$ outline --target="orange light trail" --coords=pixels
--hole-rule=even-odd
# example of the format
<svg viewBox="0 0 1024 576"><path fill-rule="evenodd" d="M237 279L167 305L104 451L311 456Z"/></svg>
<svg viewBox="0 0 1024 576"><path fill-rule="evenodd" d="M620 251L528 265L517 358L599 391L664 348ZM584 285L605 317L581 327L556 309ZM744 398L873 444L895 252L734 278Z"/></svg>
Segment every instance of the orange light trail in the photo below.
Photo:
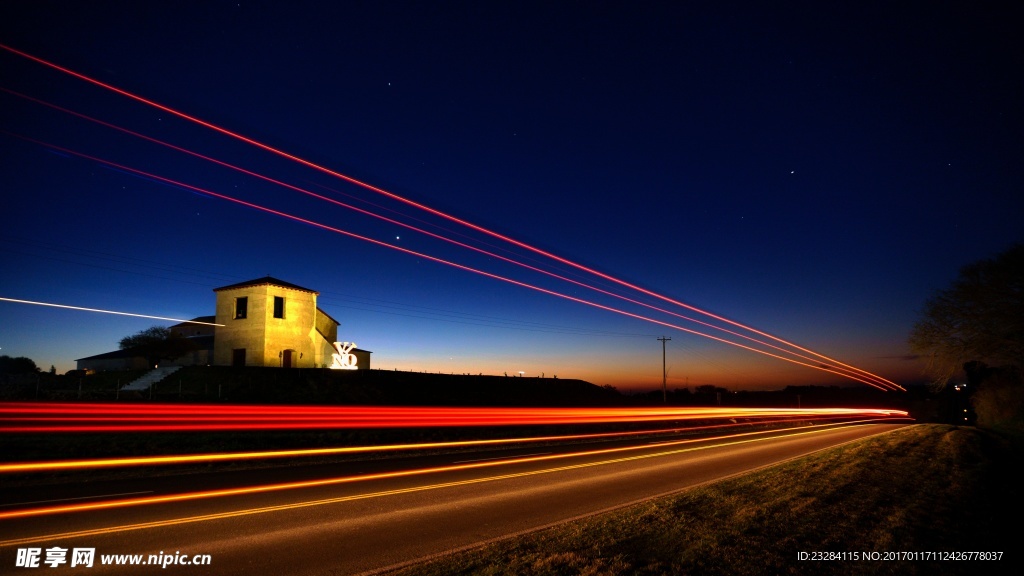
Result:
<svg viewBox="0 0 1024 576"><path fill-rule="evenodd" d="M558 442L661 435L683 432L699 432L784 423L807 418L802 416L793 416L735 423L629 431L474 440L400 444L393 444L247 452L212 453L110 458L6 463L0 463L0 473L31 473L61 470L72 470L140 466L177 465L183 464L285 458L301 458L333 455L478 447L549 442ZM815 416L813 420L846 419L849 415L824 417Z"/></svg>
<svg viewBox="0 0 1024 576"><path fill-rule="evenodd" d="M671 328L713 340L795 364L827 372L851 379L885 391L889 389L870 380L846 372L842 372L823 365L811 364L762 350L678 325L608 306L481 270L375 239L243 200L123 165L86 154L23 136L15 135L20 138L54 149L172 185L228 201L254 209L356 239L469 272L553 296L618 314Z"/></svg>
<svg viewBox="0 0 1024 576"><path fill-rule="evenodd" d="M0 301L44 306L76 310L110 314L128 316L163 320L194 324L198 324L214 326L223 326L223 324L205 322L142 314L108 310L83 307L18 299L0 297Z"/></svg>
<svg viewBox="0 0 1024 576"><path fill-rule="evenodd" d="M0 87L1 91L88 121L220 166L263 180L270 183L386 222L508 263L618 299L710 328L807 360L819 362L814 358L744 334L619 294L492 252L480 248L337 200L247 169L119 126L15 91ZM835 368L842 370L847 370L840 366Z"/></svg>
<svg viewBox="0 0 1024 576"><path fill-rule="evenodd" d="M0 520L148 505L309 488L465 470L488 468L536 462L555 461L578 457L620 454L652 448L649 444L565 453L530 456L526 457L421 468L417 469L312 480L154 496L130 498L88 503L72 504L13 510L0 512ZM545 469L439 485L444 486L472 483L603 465L620 462L665 456L690 451L719 447L723 444L707 446L687 446L696 443L729 440L728 444L738 444L769 440L773 438L767 435L778 431L753 431L716 437L670 441L658 445L658 449L675 446L685 446L677 449ZM788 435L793 436L820 433L833 428L838 424L823 424L804 428ZM868 423L874 420L864 420L847 424ZM10 542L0 542L6 546Z"/></svg>
<svg viewBox="0 0 1024 576"><path fill-rule="evenodd" d="M102 88L248 144L270 153L368 190L487 235L628 288L770 339L838 365L844 369L851 370L874 382L873 386L881 389L906 390L896 383L865 370L847 364L768 333L641 287L504 235L351 177L227 129L85 75L0 43L0 48L49 68ZM833 370L825 369L830 372L839 373Z"/></svg>
<svg viewBox="0 0 1024 576"><path fill-rule="evenodd" d="M287 406L145 405L12 403L0 405L0 433L223 431L330 429L367 429L429 427L528 426L571 424L596 424L740 418L849 417L878 417L905 416L906 412L883 409L704 408L504 408L482 407L456 408L445 407Z"/></svg>

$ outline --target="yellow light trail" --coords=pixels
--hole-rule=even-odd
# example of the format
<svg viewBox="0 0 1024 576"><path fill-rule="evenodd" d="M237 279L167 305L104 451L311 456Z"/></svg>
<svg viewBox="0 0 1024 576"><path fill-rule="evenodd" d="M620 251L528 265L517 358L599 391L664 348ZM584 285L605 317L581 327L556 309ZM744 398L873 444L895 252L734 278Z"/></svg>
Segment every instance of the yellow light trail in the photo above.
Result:
<svg viewBox="0 0 1024 576"><path fill-rule="evenodd" d="M27 304L93 312L136 317L164 320L184 323L208 325L213 326L225 326L221 324L212 323L159 316L91 308L59 304L0 297L0 301Z"/></svg>
<svg viewBox="0 0 1024 576"><path fill-rule="evenodd" d="M212 498L264 493L353 483L360 482L511 465L535 462L562 460L570 458L614 454L649 449L650 445L633 446L535 456L501 460L432 467L409 470L255 486L123 499L83 504L74 504L14 510L0 513L0 520L4 520L60 514L189 501ZM769 440L765 435L778 432L778 430L750 432L706 438L671 441L658 445L665 447L739 438L746 438L712 446L694 447L609 460L466 481L462 483L472 483L588 467L618 462L642 459L722 446ZM878 421L864 420L840 424L826 424L809 426L798 432L792 432L787 436L797 436L822 432L839 427ZM340 499L331 499L330 502L359 498L351 496ZM290 506L297 507L312 505L308 503L299 503ZM11 545L15 541L4 541L0 545Z"/></svg>
<svg viewBox="0 0 1024 576"><path fill-rule="evenodd" d="M53 471L138 466L166 465L283 458L294 457L298 458L361 453L493 446L497 445L593 439L675 433L686 431L698 431L744 427L776 423L792 423L788 420L773 419L731 424L616 432L476 440L359 446L303 449L174 455L28 462L5 463L0 465L0 473L32 473ZM832 420L842 416L831 416Z"/></svg>
<svg viewBox="0 0 1024 576"><path fill-rule="evenodd" d="M194 516L158 521L71 532L51 534L0 541L0 547L12 546L63 539L103 535L145 529L179 525L205 521L223 519L353 501L496 481L654 458L719 447L770 440L772 438L749 438L708 446L689 447L649 454L636 455L551 468L434 484L279 505ZM537 457L508 461L412 471L400 475L410 475L415 472L420 474L544 460L552 457ZM356 481L342 478L310 482L314 486ZM793 436L821 433L828 430L816 429L789 434ZM750 433L704 439L709 440L735 438L759 433ZM579 453L583 455L621 451L621 449L611 450ZM370 476L386 478L390 475L369 475L364 477L351 477L359 479L377 479ZM696 442L696 439L661 445L668 446ZM832 428L836 425L826 425Z"/></svg>

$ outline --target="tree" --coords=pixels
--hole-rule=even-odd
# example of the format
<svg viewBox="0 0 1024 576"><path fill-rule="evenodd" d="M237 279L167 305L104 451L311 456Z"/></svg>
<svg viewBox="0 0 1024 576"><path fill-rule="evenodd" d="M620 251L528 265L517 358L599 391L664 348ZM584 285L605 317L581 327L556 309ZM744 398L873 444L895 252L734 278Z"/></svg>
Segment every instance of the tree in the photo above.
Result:
<svg viewBox="0 0 1024 576"><path fill-rule="evenodd" d="M38 372L38 368L34 361L26 357L12 357L4 355L0 357L0 375L14 375L34 373Z"/></svg>
<svg viewBox="0 0 1024 576"><path fill-rule="evenodd" d="M990 369L975 391L970 396L970 402L976 416L976 422L979 427L992 429L1024 440L1024 388L1021 384L1020 373L1014 370L998 369Z"/></svg>
<svg viewBox="0 0 1024 576"><path fill-rule="evenodd" d="M719 387L712 385L700 385L695 387L694 394L712 395L722 393L728 393L728 390L725 388Z"/></svg>
<svg viewBox="0 0 1024 576"><path fill-rule="evenodd" d="M921 318L915 325L909 337L910 348L926 360L926 369L938 389L944 388L952 378L960 373L967 362L976 362L1014 372L1019 376L1024 370L1024 244L1016 244L993 258L980 261L964 267L950 288L939 291L928 300Z"/></svg>
<svg viewBox="0 0 1024 576"><path fill-rule="evenodd" d="M155 326L123 338L119 342L120 349L125 350L131 349L139 355L145 357L149 365L157 365L162 359L175 359L197 348L193 341L176 333L165 327Z"/></svg>

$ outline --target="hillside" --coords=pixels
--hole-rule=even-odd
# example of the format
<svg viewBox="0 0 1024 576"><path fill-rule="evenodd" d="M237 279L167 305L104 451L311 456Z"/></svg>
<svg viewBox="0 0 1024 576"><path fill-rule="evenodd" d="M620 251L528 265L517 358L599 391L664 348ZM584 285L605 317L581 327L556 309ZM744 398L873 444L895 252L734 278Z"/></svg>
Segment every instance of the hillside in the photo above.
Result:
<svg viewBox="0 0 1024 576"><path fill-rule="evenodd" d="M582 406L621 405L625 398L614 389L575 379L449 374L376 370L283 369L279 368L206 366L181 368L151 389L141 392L117 392L120 388L142 375L144 371L116 371L54 377L46 374L6 382L1 395L6 400L47 400L120 401L143 400L186 402L301 404L496 406Z"/></svg>

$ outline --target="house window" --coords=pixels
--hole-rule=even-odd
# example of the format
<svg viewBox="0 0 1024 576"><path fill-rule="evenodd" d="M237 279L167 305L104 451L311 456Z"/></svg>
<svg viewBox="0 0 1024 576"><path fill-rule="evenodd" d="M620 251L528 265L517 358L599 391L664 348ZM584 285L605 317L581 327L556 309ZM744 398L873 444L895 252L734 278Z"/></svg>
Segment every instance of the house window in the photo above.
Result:
<svg viewBox="0 0 1024 576"><path fill-rule="evenodd" d="M247 297L239 297L235 299L235 312L234 319L243 319L247 317Z"/></svg>
<svg viewBox="0 0 1024 576"><path fill-rule="evenodd" d="M284 319L284 297L275 296L274 298L273 317L275 318Z"/></svg>

